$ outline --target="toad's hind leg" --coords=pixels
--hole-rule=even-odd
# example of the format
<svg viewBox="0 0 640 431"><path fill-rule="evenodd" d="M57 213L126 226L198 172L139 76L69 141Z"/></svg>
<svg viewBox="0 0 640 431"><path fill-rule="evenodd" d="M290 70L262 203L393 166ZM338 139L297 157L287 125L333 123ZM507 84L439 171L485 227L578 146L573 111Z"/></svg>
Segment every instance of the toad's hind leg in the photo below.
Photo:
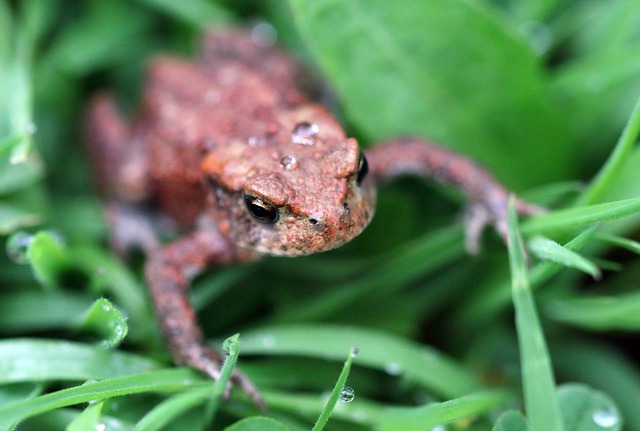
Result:
<svg viewBox="0 0 640 431"><path fill-rule="evenodd" d="M89 148L89 153L96 176L98 180L98 185L103 198L126 203L138 203L147 199L149 195L149 183L145 142L141 139L137 139L132 135L130 126L127 121L122 118L112 97L107 94L97 94L90 103L87 115L87 133Z"/></svg>
<svg viewBox="0 0 640 431"><path fill-rule="evenodd" d="M157 248L159 243L156 237L157 226L166 223L166 218L150 213L145 205L150 196L150 184L148 173L146 144L144 140L136 137L132 134L130 125L122 118L112 97L107 94L99 94L92 99L87 114L87 132L88 150L97 184L104 201L105 216L110 227L110 240L113 249L121 255L126 255L131 248L141 248L148 252Z"/></svg>

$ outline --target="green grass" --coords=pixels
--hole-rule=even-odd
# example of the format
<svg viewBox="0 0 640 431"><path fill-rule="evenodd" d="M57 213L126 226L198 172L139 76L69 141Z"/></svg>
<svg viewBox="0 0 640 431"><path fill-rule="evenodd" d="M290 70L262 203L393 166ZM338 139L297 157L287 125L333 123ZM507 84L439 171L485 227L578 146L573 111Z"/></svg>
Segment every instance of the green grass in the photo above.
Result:
<svg viewBox="0 0 640 431"><path fill-rule="evenodd" d="M122 0L101 1L37 0L18 2L0 0L0 233L17 262L0 256L0 430L275 430L357 430L583 431L640 429L640 368L632 351L640 332L638 229L640 225L640 56L640 3L631 1L533 0L527 2L443 0L208 1ZM257 19L274 23L280 42L324 77L335 92L338 113L348 131L367 146L396 135L419 134L446 144L483 162L510 188L551 210L546 215L511 222L509 250L492 231L485 234L481 256L465 255L457 201L448 191L407 178L381 188L376 218L364 234L338 251L304 258L276 259L209 272L195 281L192 294L205 332L217 348L226 337L240 332L239 341L232 344L225 377L236 362L261 390L270 410L260 412L237 390L223 402L224 383L214 384L192 370L174 367L160 338L142 278L140 262L122 263L106 246L106 231L83 150L82 119L88 96L99 88L114 91L125 110L134 112L142 87L145 62L157 51L194 56L202 29L228 22L255 24ZM335 402L346 383L356 391L353 403Z"/></svg>

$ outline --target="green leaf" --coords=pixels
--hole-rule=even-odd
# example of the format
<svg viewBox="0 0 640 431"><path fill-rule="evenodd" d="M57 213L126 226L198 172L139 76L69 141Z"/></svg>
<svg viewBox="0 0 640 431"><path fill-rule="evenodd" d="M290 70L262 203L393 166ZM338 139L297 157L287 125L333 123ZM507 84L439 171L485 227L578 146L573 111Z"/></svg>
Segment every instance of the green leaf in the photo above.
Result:
<svg viewBox="0 0 640 431"><path fill-rule="evenodd" d="M524 248L518 229L513 197L510 201L508 241L509 258L512 281L512 291L520 352L525 405L531 431L563 431L563 426L556 396L553 372L544 336L530 287Z"/></svg>
<svg viewBox="0 0 640 431"><path fill-rule="evenodd" d="M383 0L332 0L316 2L289 0L300 33L306 38L308 46L339 95L350 119L372 140L415 134L448 144L486 163L499 178L505 178L520 186L566 177L570 151L562 125L552 109L547 88L537 58L528 44L488 10L469 2L457 0L406 0L400 8L396 3ZM533 176L521 172L537 172Z"/></svg>
<svg viewBox="0 0 640 431"><path fill-rule="evenodd" d="M529 427L526 419L521 412L517 411L510 410L502 413L494 425L491 431L528 431Z"/></svg>
<svg viewBox="0 0 640 431"><path fill-rule="evenodd" d="M239 421L232 425L224 429L224 431L292 431L287 427L274 419L265 417L256 416L254 417L249 417Z"/></svg>
<svg viewBox="0 0 640 431"><path fill-rule="evenodd" d="M341 361L345 351L353 347L359 348L358 364L384 371L391 375L396 375L419 384L441 395L453 397L463 395L478 389L482 386L468 370L431 348L417 344L401 337L376 331L346 326L311 324L307 325L288 325L268 327L256 330L242 332L244 354L281 355L305 355Z"/></svg>
<svg viewBox="0 0 640 431"><path fill-rule="evenodd" d="M125 317L113 306L109 300L102 298L95 301L91 307L87 312L81 325L81 329L88 330L96 333L103 339L101 344L111 348L116 346L126 337L128 330L128 326Z"/></svg>
<svg viewBox="0 0 640 431"><path fill-rule="evenodd" d="M622 429L622 419L617 407L610 397L603 393L592 389L585 385L577 384L567 384L561 386L558 390L558 399L563 415L566 430L592 431L618 431Z"/></svg>
<svg viewBox="0 0 640 431"><path fill-rule="evenodd" d="M598 279L602 276L598 267L593 263L579 254L564 247L554 241L544 237L539 236L535 236L528 241L529 248L538 258L558 263L565 266L578 269L592 276L593 278Z"/></svg>

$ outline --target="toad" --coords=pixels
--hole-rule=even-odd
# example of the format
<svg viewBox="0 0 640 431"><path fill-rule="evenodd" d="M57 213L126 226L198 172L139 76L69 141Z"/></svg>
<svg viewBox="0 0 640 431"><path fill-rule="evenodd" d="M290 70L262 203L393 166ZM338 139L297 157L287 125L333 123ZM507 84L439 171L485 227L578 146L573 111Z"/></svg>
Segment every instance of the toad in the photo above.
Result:
<svg viewBox="0 0 640 431"><path fill-rule="evenodd" d="M398 175L411 174L457 186L470 201L466 219L466 248L476 254L482 229L490 223L506 239L509 192L482 167L467 158L417 137L385 141L364 152L325 108L311 100L296 84L300 66L278 48L255 41L247 31L227 29L206 35L200 61L192 61L166 57L155 58L149 65L142 105L135 122L124 121L110 95L100 94L93 99L88 110L89 148L116 250L124 251L134 244L147 252L145 275L162 333L176 363L190 366L214 378L219 378L222 357L207 346L188 297L190 280L205 269L257 259L263 255L298 256L334 249L360 234L374 215L377 184ZM163 246L154 232L168 224L174 224L182 234L178 239ZM257 404L261 404L258 392L244 376L236 372L233 379ZM522 214L535 214L539 208L517 199L516 210Z"/></svg>

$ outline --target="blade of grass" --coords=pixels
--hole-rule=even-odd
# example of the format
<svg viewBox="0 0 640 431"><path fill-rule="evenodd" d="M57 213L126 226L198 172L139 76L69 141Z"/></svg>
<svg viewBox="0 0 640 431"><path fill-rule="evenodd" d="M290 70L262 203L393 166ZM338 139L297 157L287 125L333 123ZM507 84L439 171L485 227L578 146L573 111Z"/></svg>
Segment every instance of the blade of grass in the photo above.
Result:
<svg viewBox="0 0 640 431"><path fill-rule="evenodd" d="M329 419L339 399L341 399L343 391L347 388L345 387L353 359L357 354L357 349L352 348L343 366L342 370L334 387L317 420L312 429L312 431L322 431Z"/></svg>
<svg viewBox="0 0 640 431"><path fill-rule="evenodd" d="M544 337L529 284L524 246L518 229L513 196L510 202L508 240L509 260L512 278L512 293L516 317L516 327L520 349L522 374L526 411L531 427L531 431L563 431L563 424L556 395L553 373Z"/></svg>
<svg viewBox="0 0 640 431"><path fill-rule="evenodd" d="M532 218L524 222L521 229L524 234L543 234L569 232L573 232L584 229L593 224L625 217L640 212L640 198L636 198L612 202L559 210Z"/></svg>
<svg viewBox="0 0 640 431"><path fill-rule="evenodd" d="M635 292L614 296L602 296L550 301L545 307L546 313L555 320L579 327L602 331L615 330L636 331L640 329L640 293Z"/></svg>
<svg viewBox="0 0 640 431"><path fill-rule="evenodd" d="M621 172L625 161L633 149L636 141L640 132L640 98L639 98L618 142L614 150L599 172L577 202L577 205L591 205L600 202L603 196L615 181L617 176Z"/></svg>
<svg viewBox="0 0 640 431"><path fill-rule="evenodd" d="M579 254L560 245L554 241L541 236L535 236L528 241L529 248L538 258L558 263L566 267L575 268L589 274L595 279L600 279L601 273L599 269L595 264Z"/></svg>
<svg viewBox="0 0 640 431"><path fill-rule="evenodd" d="M390 408L384 409L378 429L382 431L422 431L432 429L437 426L486 412L506 404L508 398L504 392L495 391L491 392L482 392L465 396L460 398L440 403L432 403L416 408Z"/></svg>
<svg viewBox="0 0 640 431"><path fill-rule="evenodd" d="M31 399L14 402L0 407L0 430L4 430L5 424L15 421L21 421L29 417L58 408L88 402L95 400L146 392L170 392L190 387L196 382L203 379L191 370L185 369L173 369L169 370L163 370L105 380L86 384L50 393Z"/></svg>
<svg viewBox="0 0 640 431"><path fill-rule="evenodd" d="M129 353L114 351L109 351L99 347L75 342L31 339L9 339L0 341L0 367L3 371L0 375L0 384L20 382L65 380L78 381L109 378L140 373L159 368L159 363L147 358Z"/></svg>
<svg viewBox="0 0 640 431"><path fill-rule="evenodd" d="M135 431L156 431L161 429L187 411L204 402L211 393L211 387L202 387L183 392L170 397L157 405L146 414L135 426Z"/></svg>
<svg viewBox="0 0 640 431"><path fill-rule="evenodd" d="M391 375L396 375L417 383L445 397L457 397L482 388L475 376L463 367L434 349L411 342L401 337L376 331L346 326L313 324L315 325L286 325L269 327L243 332L243 350L245 354L290 355L312 356L332 360L342 360L343 352L354 346L359 347L358 364L384 371Z"/></svg>

